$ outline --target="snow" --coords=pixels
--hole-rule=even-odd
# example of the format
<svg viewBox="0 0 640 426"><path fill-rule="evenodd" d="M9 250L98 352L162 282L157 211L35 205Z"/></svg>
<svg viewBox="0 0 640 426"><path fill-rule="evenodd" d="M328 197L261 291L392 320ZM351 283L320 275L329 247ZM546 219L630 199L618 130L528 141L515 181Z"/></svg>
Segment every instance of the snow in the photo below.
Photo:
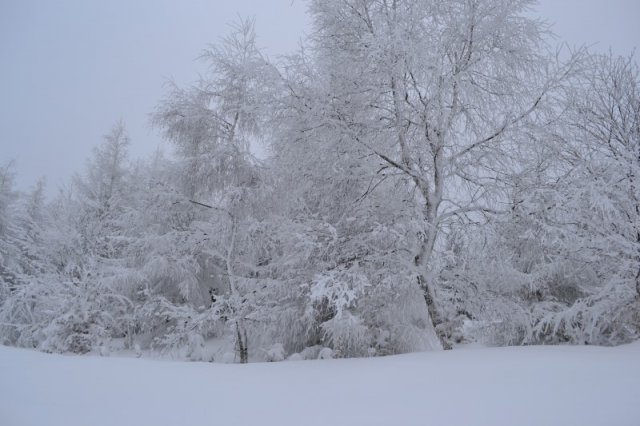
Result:
<svg viewBox="0 0 640 426"><path fill-rule="evenodd" d="M640 342L615 348L552 346L460 350L411 354L381 358L304 361L239 365L173 362L139 359L52 355L0 346L0 424L7 426L45 425L53 426L148 425L431 425L579 425L640 426Z"/></svg>

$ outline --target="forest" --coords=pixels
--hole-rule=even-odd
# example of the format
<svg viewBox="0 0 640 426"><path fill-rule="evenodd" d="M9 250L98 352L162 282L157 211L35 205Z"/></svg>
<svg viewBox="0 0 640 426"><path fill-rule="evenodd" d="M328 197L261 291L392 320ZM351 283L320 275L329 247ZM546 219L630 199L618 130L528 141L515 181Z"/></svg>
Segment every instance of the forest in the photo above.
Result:
<svg viewBox="0 0 640 426"><path fill-rule="evenodd" d="M491 346L561 344L614 346L640 338L640 126L640 72L635 58L564 45L554 37L550 25L529 15L533 0L310 0L308 9L314 26L298 50L272 60L260 50L253 19L238 20L225 38L205 48L200 57L206 71L190 85L167 84L164 97L151 112L151 125L173 148L138 160L129 155L130 140L124 121L117 121L68 184L50 197L42 179L28 191L17 191L12 163L0 165L0 344L58 353L131 353L196 361L237 362L384 356L409 352L450 349L468 342Z"/></svg>

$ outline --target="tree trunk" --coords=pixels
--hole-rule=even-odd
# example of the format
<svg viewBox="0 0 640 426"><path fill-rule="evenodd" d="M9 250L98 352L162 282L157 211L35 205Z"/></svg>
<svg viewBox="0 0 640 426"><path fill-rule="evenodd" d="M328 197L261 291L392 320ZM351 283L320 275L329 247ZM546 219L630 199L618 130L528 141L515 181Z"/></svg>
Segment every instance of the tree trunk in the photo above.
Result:
<svg viewBox="0 0 640 426"><path fill-rule="evenodd" d="M433 296L431 293L431 289L423 275L418 275L418 281L423 293L425 302L427 306L428 314L437 336L441 345L444 350L451 350L452 346L448 340L446 335L442 329L443 320L435 304Z"/></svg>
<svg viewBox="0 0 640 426"><path fill-rule="evenodd" d="M227 253L226 264L227 272L229 283L229 292L235 304L239 299L239 293L235 281L233 266L233 256L234 254L238 227L237 220L233 215L232 220L231 239ZM248 341L246 329L244 326L242 318L235 320L236 332L236 348L240 358L240 363L248 363ZM232 306L232 311L236 316L240 310L238 305Z"/></svg>
<svg viewBox="0 0 640 426"><path fill-rule="evenodd" d="M430 225L426 233L426 237L420 248L420 253L416 256L414 260L418 273L417 279L419 287L423 293L424 298L427 308L427 312L436 334L443 349L448 350L453 349L447 338L442 326L444 321L435 303L434 295L432 285L427 276L427 263L431 257L437 234L435 229Z"/></svg>
<svg viewBox="0 0 640 426"><path fill-rule="evenodd" d="M236 331L237 337L236 335L237 340L236 345L240 358L240 363L245 364L243 363L248 363L248 348L247 335L246 331L243 326L241 326L240 322L236 321Z"/></svg>

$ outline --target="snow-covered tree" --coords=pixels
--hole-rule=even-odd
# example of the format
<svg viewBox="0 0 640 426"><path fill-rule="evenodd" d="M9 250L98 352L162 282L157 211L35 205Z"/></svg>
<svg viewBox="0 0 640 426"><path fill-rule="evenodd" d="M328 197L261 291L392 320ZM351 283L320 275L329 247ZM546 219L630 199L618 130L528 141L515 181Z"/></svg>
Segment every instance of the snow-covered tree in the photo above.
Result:
<svg viewBox="0 0 640 426"><path fill-rule="evenodd" d="M159 106L154 116L154 122L162 128L166 137L174 143L179 161L182 199L174 200L194 213L195 221L187 225L186 233L200 241L189 249L193 255L191 259L199 265L194 271L208 269L210 275L218 277L224 284L224 288L217 288L212 296L207 308L219 311L232 326L237 350L241 362L248 362L248 335L246 317L247 294L255 293L247 281L253 267L242 259L250 246L240 247L242 237L257 213L258 206L252 202L263 186L258 163L253 154L252 143L259 141L269 77L274 74L273 68L265 60L256 46L254 23L247 19L233 26L230 34L204 52L202 56L208 66L208 73L191 89L183 89L173 86L167 97ZM192 284L200 291L206 289L210 280L194 279Z"/></svg>
<svg viewBox="0 0 640 426"><path fill-rule="evenodd" d="M380 176L393 175L413 192L412 202L421 223L417 242L410 257L432 321L444 347L450 347L440 327L444 320L436 302L437 294L431 259L442 231L450 223L495 212L501 192L500 181L510 171L512 159L541 110L545 107L563 77L573 69L573 61L556 66L547 55L544 35L548 28L525 15L532 2L509 0L481 1L313 1L310 8L314 22L311 48L319 79L305 105L314 125L308 131L321 127L332 129L334 139L347 146L356 145L379 162Z"/></svg>
<svg viewBox="0 0 640 426"><path fill-rule="evenodd" d="M236 361L367 356L440 348L471 340L497 345L547 343L618 344L640 337L640 90L637 64L630 58L551 50L546 25L530 16L533 0L310 0L313 31L297 52L271 63L258 49L252 20L232 25L230 34L201 54L208 70L189 88L172 84L153 114L153 123L175 150L133 162L128 158L129 138L123 122L116 123L69 186L48 202L41 181L29 193L15 190L10 166L0 168L0 342L58 352L107 352L114 345L137 351L158 351L187 359ZM220 339L223 348L213 354L210 339Z"/></svg>
<svg viewBox="0 0 640 426"><path fill-rule="evenodd" d="M0 169L0 303L8 296L11 289L15 287L17 279L15 272L15 257L17 256L16 249L10 241L13 225L13 209L15 202L16 194L13 186L14 176L10 163L3 165Z"/></svg>
<svg viewBox="0 0 640 426"><path fill-rule="evenodd" d="M567 262L579 261L582 269L590 269L595 277L591 282L583 281L579 287L580 297L565 309L561 309L540 321L537 330L543 336L550 331L574 342L608 344L624 342L638 337L640 330L640 215L638 180L640 174L640 81L638 67L632 57L618 57L610 55L590 55L589 66L577 85L569 87L567 128L563 135L562 158L565 173L559 181L555 203L559 212L553 225L569 235L565 238Z"/></svg>
<svg viewBox="0 0 640 426"><path fill-rule="evenodd" d="M244 20L232 26L231 33L217 44L204 51L201 57L208 67L208 72L194 86L184 89L172 84L166 97L156 109L153 121L173 143L183 168L181 177L187 197L208 201L214 191L231 186L249 185L253 178L251 170L252 154L250 147L252 139L259 138L260 113L263 102L261 95L264 91L263 83L273 71L256 46L254 23L250 20Z"/></svg>

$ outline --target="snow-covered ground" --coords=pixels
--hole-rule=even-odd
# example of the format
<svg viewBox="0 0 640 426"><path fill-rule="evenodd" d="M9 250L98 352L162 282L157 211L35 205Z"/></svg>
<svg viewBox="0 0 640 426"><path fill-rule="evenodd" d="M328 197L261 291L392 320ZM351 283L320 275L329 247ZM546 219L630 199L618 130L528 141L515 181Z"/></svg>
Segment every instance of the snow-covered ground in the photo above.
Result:
<svg viewBox="0 0 640 426"><path fill-rule="evenodd" d="M613 348L591 347L530 347L487 349L472 349L413 354L383 358L287 362L241 365L156 361L137 359L50 355L0 346L0 426L36 425L57 426L144 425L279 425L386 425L508 425L569 425L640 426L640 341L630 345Z"/></svg>

